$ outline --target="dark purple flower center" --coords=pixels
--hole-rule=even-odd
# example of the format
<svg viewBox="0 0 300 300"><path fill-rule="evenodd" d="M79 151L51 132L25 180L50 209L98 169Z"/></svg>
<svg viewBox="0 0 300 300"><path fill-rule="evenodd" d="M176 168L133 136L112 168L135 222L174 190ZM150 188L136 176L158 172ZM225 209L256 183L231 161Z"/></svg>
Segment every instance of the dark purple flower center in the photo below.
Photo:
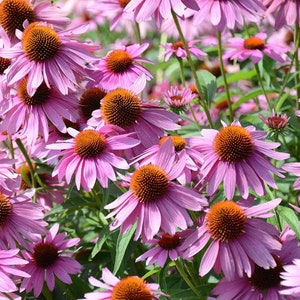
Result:
<svg viewBox="0 0 300 300"><path fill-rule="evenodd" d="M11 62L11 60L6 58L0 57L0 75L3 75L4 71L10 66Z"/></svg>
<svg viewBox="0 0 300 300"><path fill-rule="evenodd" d="M171 235L167 233L166 233L164 234L163 234L158 243L160 247L166 250L168 250L175 249L180 243L180 239L178 235L178 234Z"/></svg>
<svg viewBox="0 0 300 300"><path fill-rule="evenodd" d="M33 259L37 266L46 269L53 264L54 264L58 257L58 249L51 243L47 242L43 242L38 244L34 247Z"/></svg>
<svg viewBox="0 0 300 300"><path fill-rule="evenodd" d="M5 224L10 214L12 209L12 205L9 200L6 196L0 193L0 225L1 225Z"/></svg>
<svg viewBox="0 0 300 300"><path fill-rule="evenodd" d="M102 90L98 88L92 88L87 90L81 95L80 102L80 108L85 118L89 119L92 115L93 111L100 108L100 103L101 101L107 93Z"/></svg>

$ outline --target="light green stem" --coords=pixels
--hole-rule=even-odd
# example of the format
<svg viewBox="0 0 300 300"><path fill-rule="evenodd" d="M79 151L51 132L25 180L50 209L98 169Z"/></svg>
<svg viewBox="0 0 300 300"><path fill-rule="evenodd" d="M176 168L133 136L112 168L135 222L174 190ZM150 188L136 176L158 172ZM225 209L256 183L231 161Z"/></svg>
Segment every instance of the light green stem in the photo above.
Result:
<svg viewBox="0 0 300 300"><path fill-rule="evenodd" d="M227 80L227 78L225 72L224 64L222 56L222 38L221 33L222 32L218 31L218 51L220 67L221 72L224 83L225 91L227 99L230 117L230 121L232 122L234 118L234 114L232 106L231 96L229 90L229 86Z"/></svg>
<svg viewBox="0 0 300 300"><path fill-rule="evenodd" d="M184 280L194 293L199 297L198 300L204 300L205 298L200 292L193 284L190 280L183 267L180 261L178 260L176 260L175 263L177 269L180 274Z"/></svg>

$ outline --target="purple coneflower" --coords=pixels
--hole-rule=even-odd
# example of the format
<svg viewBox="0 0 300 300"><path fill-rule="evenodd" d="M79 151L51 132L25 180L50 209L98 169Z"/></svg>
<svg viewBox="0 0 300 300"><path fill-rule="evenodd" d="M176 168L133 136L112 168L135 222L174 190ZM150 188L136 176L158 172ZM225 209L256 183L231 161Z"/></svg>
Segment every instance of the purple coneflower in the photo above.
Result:
<svg viewBox="0 0 300 300"><path fill-rule="evenodd" d="M151 61L147 59L140 56L140 54L148 48L149 44L145 43L141 45L135 44L128 46L124 46L119 48L111 51L103 58L101 58L99 62L96 66L98 68L101 87L108 90L113 90L117 88L122 88L126 89L130 87L143 73L146 79L147 80L151 80L152 76L149 70L142 65L141 62L152 63Z"/></svg>
<svg viewBox="0 0 300 300"><path fill-rule="evenodd" d="M174 122L179 122L179 117L174 113L166 110L166 108L154 103L144 103L138 95L144 87L144 79L142 85L140 78L128 89L117 89L107 93L105 97L102 99L100 109L96 110L92 113L92 118L88 121L88 125L99 128L106 124L114 125L123 128L126 133L136 133L141 143L137 148L136 154L138 154L142 151L151 146L157 144L159 138L165 135L164 130L176 130L180 128L180 126Z"/></svg>
<svg viewBox="0 0 300 300"><path fill-rule="evenodd" d="M175 163L175 154L172 150L172 142L169 140L162 145L160 154L153 159L152 164L144 165L135 170L135 172L124 177L124 182L128 182L129 190L118 198L113 202L105 206L106 209L114 209L107 217L108 218L115 216L115 219L110 226L111 231L119 227L121 232L125 232L131 228L137 220L137 226L135 236L136 241L141 234L143 240L150 240L159 232L160 228L164 231L174 235L177 227L181 229L186 229L188 225L192 225L192 221L186 209L194 211L201 211L203 206L207 205L207 200L201 195L195 191L187 187L182 186L173 182L182 171L182 165L185 163L183 159Z"/></svg>
<svg viewBox="0 0 300 300"><path fill-rule="evenodd" d="M28 293L33 289L34 297L38 297L42 290L45 281L50 291L53 291L55 286L55 277L67 284L71 284L72 280L69 274L78 274L81 270L81 265L73 258L71 256L72 251L68 250L67 249L78 244L80 240L79 238L65 239L67 233L58 233L59 224L55 223L46 235L43 240L40 236L38 241L33 244L31 250L27 252L23 251L23 255L30 263L23 268L23 270L31 275L31 277L23 279L20 290L24 290Z"/></svg>
<svg viewBox="0 0 300 300"><path fill-rule="evenodd" d="M90 53L98 48L90 44L83 43L72 39L74 35L82 34L85 29L84 27L74 28L62 31L55 31L52 25L44 22L33 22L26 27L19 37L22 40L9 49L0 49L0 56L13 60L7 71L7 81L10 86L20 81L27 76L27 93L32 96L44 81L48 88L55 87L63 94L67 94L70 90L75 91L81 81L86 74L87 64L97 59Z"/></svg>
<svg viewBox="0 0 300 300"><path fill-rule="evenodd" d="M232 201L221 201L214 204L207 211L202 225L186 238L182 245L182 250L185 250L184 257L191 258L197 253L205 247L208 246L202 258L199 269L200 276L205 276L213 267L217 274L222 271L227 279L232 280L237 276L242 277L245 272L249 278L253 274L254 268L254 264L266 269L276 267L276 262L271 253L275 250L281 250L281 243L277 240L278 232L275 226L263 221L258 218L268 218L274 214L267 212L276 207L281 201L281 199L276 199L271 201L254 206L246 207Z"/></svg>
<svg viewBox="0 0 300 300"><path fill-rule="evenodd" d="M58 155L62 157L55 167L52 175L57 176L60 181L64 177L69 184L74 174L76 186L79 191L81 185L85 191L89 191L94 187L97 178L103 188L108 186L108 179L115 181L116 179L114 168L125 169L130 168L125 159L120 156L119 150L123 150L131 148L139 144L139 141L133 138L131 134L118 134L121 129L108 125L96 130L91 128L87 128L80 132L72 128L68 128L68 133L74 137L70 139L58 141L54 144L46 146L51 149L64 150Z"/></svg>
<svg viewBox="0 0 300 300"><path fill-rule="evenodd" d="M14 36L17 30L24 31L24 21L31 23L36 21L40 21L47 22L57 27L62 27L66 25L70 22L69 18L63 15L59 9L51 2L42 1L42 2L36 4L34 0L2 0L0 3L0 24L10 37Z"/></svg>
<svg viewBox="0 0 300 300"><path fill-rule="evenodd" d="M281 166L281 168L287 172L288 172L298 177L295 182L294 181L293 188L296 190L300 190L300 162L292 162L290 163L286 163Z"/></svg>
<svg viewBox="0 0 300 300"><path fill-rule="evenodd" d="M260 119L266 124L271 134L274 134L283 133L290 119L286 114L279 114L274 112L274 110L273 110L270 117L266 117L264 116L265 115L259 114Z"/></svg>
<svg viewBox="0 0 300 300"><path fill-rule="evenodd" d="M32 202L33 192L35 191L31 190L18 195L14 195L6 196L0 193L0 210L1 214L0 225L1 229L0 234L0 248L4 249L8 247L15 248L17 244L27 248L30 244L38 239L38 235L46 232L44 227L48 224L42 219L44 218L43 207L38 204Z"/></svg>
<svg viewBox="0 0 300 300"><path fill-rule="evenodd" d="M223 31L226 27L230 29L234 29L237 23L243 27L244 20L253 22L258 21L258 16L262 16L265 10L265 8L260 0L200 0L196 0L198 5L200 9L195 12L194 19L194 24L199 25L208 18L212 25L216 26L218 30Z"/></svg>
<svg viewBox="0 0 300 300"><path fill-rule="evenodd" d="M264 33L259 33L254 36L245 39L238 37L234 37L229 39L226 45L227 48L223 56L223 59L229 59L233 60L236 59L239 61L243 61L251 57L252 63L257 63L262 59L264 54L279 62L283 63L288 59L286 54L288 49L284 46L277 43L277 44L265 42L267 35Z"/></svg>
<svg viewBox="0 0 300 300"><path fill-rule="evenodd" d="M202 179L200 183L208 183L207 191L208 195L213 195L217 190L223 180L225 193L227 199L233 199L235 191L235 186L237 186L240 193L243 198L247 198L249 193L249 187L253 189L259 196L265 194L264 183L274 188L278 188L270 172L280 177L285 177L279 172L283 172L271 164L266 157L267 156L277 160L282 160L290 157L289 153L283 153L277 152L271 149L279 147L280 143L264 141L268 133L262 131L256 131L254 126L242 127L238 121L234 121L230 126L223 123L223 128L219 131L212 129L202 129L202 137L200 145L196 148L204 155L204 162L201 168Z"/></svg>
<svg viewBox="0 0 300 300"><path fill-rule="evenodd" d="M96 292L88 293L84 295L86 300L103 300L112 299L116 300L131 299L140 299L147 300L158 299L157 296L160 295L168 296L158 290L159 286L158 284L148 283L143 279L139 277L135 276L128 276L120 280L111 273L107 268L102 268L102 282L92 277L89 278L89 282L94 286L102 288L104 290Z"/></svg>
<svg viewBox="0 0 300 300"><path fill-rule="evenodd" d="M161 54L164 55L165 61L169 60L171 56L174 56L178 58L182 58L183 59L187 57L187 54L184 48L182 41L177 41L172 43L168 43L161 46L166 50ZM207 54L198 48L193 45L200 42L200 40L193 40L188 42L188 48L189 52L199 60L203 60L203 56L207 56Z"/></svg>
<svg viewBox="0 0 300 300"><path fill-rule="evenodd" d="M0 130L6 130L10 135L18 132L20 136L25 138L30 146L35 143L39 137L43 137L47 142L49 134L49 123L54 125L61 132L65 133L67 129L64 121L67 120L74 122L79 118L78 109L79 106L78 101L75 96L71 94L64 96L53 88L49 89L45 82L40 85L32 96L29 95L27 91L28 78L25 78L19 83L16 95L11 96L11 103L8 108L3 112L3 119L0 125Z"/></svg>
<svg viewBox="0 0 300 300"><path fill-rule="evenodd" d="M285 295L282 295L283 289L281 278L283 269L288 265L291 264L294 259L300 259L300 249L294 232L287 227L286 227L280 236L280 241L282 244L282 250L273 251L272 254L277 265L268 269L255 265L253 273L251 276L246 276L234 278L234 280L230 280L223 278L212 291L212 294L220 295L216 298L219 300L236 299L258 299L271 300L275 299L280 300L291 300L293 298L288 290Z"/></svg>
<svg viewBox="0 0 300 300"><path fill-rule="evenodd" d="M168 258L173 261L182 256L183 252L180 248L184 238L189 234L186 230L181 232L177 232L174 234L170 234L161 232L157 234L157 238L152 239L146 242L149 246L153 246L152 248L140 256L134 261L138 262L146 259L146 265L150 265L156 263L159 267L163 268Z"/></svg>

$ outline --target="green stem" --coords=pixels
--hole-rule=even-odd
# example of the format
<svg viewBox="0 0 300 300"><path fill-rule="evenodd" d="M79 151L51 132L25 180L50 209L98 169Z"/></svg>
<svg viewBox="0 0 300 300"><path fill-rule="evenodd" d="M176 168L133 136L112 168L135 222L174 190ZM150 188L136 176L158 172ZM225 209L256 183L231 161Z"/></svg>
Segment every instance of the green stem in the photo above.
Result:
<svg viewBox="0 0 300 300"><path fill-rule="evenodd" d="M142 43L141 33L139 23L135 22L135 29L138 43L141 45Z"/></svg>
<svg viewBox="0 0 300 300"><path fill-rule="evenodd" d="M47 299L45 300L53 300L53 298L52 294L49 289L46 283L44 283L42 291L43 296Z"/></svg>
<svg viewBox="0 0 300 300"><path fill-rule="evenodd" d="M30 172L31 176L31 180L33 188L36 188L36 184L34 174L34 169L30 158L22 142L18 137L16 140L16 142L17 144L22 153L23 154L26 161L28 165Z"/></svg>
<svg viewBox="0 0 300 300"><path fill-rule="evenodd" d="M234 118L234 114L232 106L231 96L229 90L229 86L227 80L227 78L225 72L224 64L222 56L222 44L221 33L222 32L218 31L218 51L220 66L221 73L224 83L225 91L227 99L230 117L230 121L232 122Z"/></svg>
<svg viewBox="0 0 300 300"><path fill-rule="evenodd" d="M272 109L269 98L268 97L268 96L264 87L263 81L261 76L259 70L258 64L255 63L254 65L258 80L261 87L263 91L263 93L266 99L270 112L272 113Z"/></svg>
<svg viewBox="0 0 300 300"><path fill-rule="evenodd" d="M185 87L186 81L185 83L184 67L182 58L177 57L178 62L179 62L181 78L182 85ZM196 124L199 131L201 130L201 127L197 119L192 106L189 102L188 105L188 106L192 115L195 125Z"/></svg>
<svg viewBox="0 0 300 300"><path fill-rule="evenodd" d="M208 120L209 124L211 128L215 128L211 118L208 107L206 103L204 98L204 94L201 88L200 82L199 81L194 63L192 59L191 54L188 48L188 45L186 41L183 33L180 26L179 21L176 14L172 9L171 11L173 19L182 42L187 55L187 59L191 69L195 82L196 87L198 92L200 96L200 105L202 106Z"/></svg>
<svg viewBox="0 0 300 300"><path fill-rule="evenodd" d="M300 88L299 84L300 80L300 76L299 71L300 71L299 66L299 57L298 53L299 41L299 28L298 21L296 21L295 28L296 43L298 44L298 47L294 49L295 61L295 70L296 74L295 79L295 83L297 94L297 99L299 99L300 97ZM298 101L297 106L299 109L299 103Z"/></svg>
<svg viewBox="0 0 300 300"><path fill-rule="evenodd" d="M177 269L180 274L184 280L194 293L199 297L198 300L204 300L205 298L197 289L190 280L183 267L179 260L176 260L175 263Z"/></svg>

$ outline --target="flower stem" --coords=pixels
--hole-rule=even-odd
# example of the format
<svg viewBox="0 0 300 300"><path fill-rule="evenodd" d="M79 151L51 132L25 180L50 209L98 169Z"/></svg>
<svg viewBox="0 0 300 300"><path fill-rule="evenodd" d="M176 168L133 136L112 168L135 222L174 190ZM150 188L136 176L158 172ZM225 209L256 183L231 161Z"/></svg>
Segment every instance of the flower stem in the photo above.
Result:
<svg viewBox="0 0 300 300"><path fill-rule="evenodd" d="M296 40L294 52L295 58L295 83L297 94L297 100L299 100L300 96L300 87L299 85L300 81L300 77L299 70L300 72L299 65L299 57L298 53L299 43L299 28L298 21L296 21L295 28L295 36ZM299 108L299 101L297 107ZM297 47L296 49L296 45L297 43Z"/></svg>
<svg viewBox="0 0 300 300"><path fill-rule="evenodd" d="M187 284L198 297L199 297L198 300L204 300L205 298L197 289L190 280L181 263L178 258L178 260L175 261L175 264L178 271L184 280Z"/></svg>
<svg viewBox="0 0 300 300"><path fill-rule="evenodd" d="M256 62L254 65L258 80L261 87L264 95L266 99L270 112L272 112L272 108L268 96L264 87L263 81L259 71L258 65Z"/></svg>
<svg viewBox="0 0 300 300"><path fill-rule="evenodd" d="M141 35L139 23L135 22L135 29L138 43L141 45L142 44L142 40Z"/></svg>
<svg viewBox="0 0 300 300"><path fill-rule="evenodd" d="M53 300L53 298L52 294L49 289L46 283L44 281L43 290L42 288L42 293L46 300Z"/></svg>
<svg viewBox="0 0 300 300"><path fill-rule="evenodd" d="M198 92L200 96L200 105L202 106L208 120L209 124L211 128L215 128L211 118L208 107L206 103L204 98L204 94L201 88L201 86L197 75L195 66L192 59L190 52L188 48L188 45L186 41L183 33L181 29L179 21L176 14L172 9L171 11L173 19L182 42L187 55L187 59L191 69L195 82L196 87Z"/></svg>
<svg viewBox="0 0 300 300"><path fill-rule="evenodd" d="M181 78L181 82L184 87L185 87L186 83L185 81L184 68L183 62L182 58L178 57L177 58L178 62L179 62ZM191 113L194 121L199 131L201 130L201 127L197 119L192 106L189 102L188 105L188 106Z"/></svg>
<svg viewBox="0 0 300 300"><path fill-rule="evenodd" d="M224 64L222 56L222 38L221 33L222 32L218 31L218 51L220 66L221 73L224 83L225 91L227 98L228 105L230 117L230 121L232 122L234 118L234 114L232 106L231 96L229 90L229 86L227 80L227 78L225 72Z"/></svg>

